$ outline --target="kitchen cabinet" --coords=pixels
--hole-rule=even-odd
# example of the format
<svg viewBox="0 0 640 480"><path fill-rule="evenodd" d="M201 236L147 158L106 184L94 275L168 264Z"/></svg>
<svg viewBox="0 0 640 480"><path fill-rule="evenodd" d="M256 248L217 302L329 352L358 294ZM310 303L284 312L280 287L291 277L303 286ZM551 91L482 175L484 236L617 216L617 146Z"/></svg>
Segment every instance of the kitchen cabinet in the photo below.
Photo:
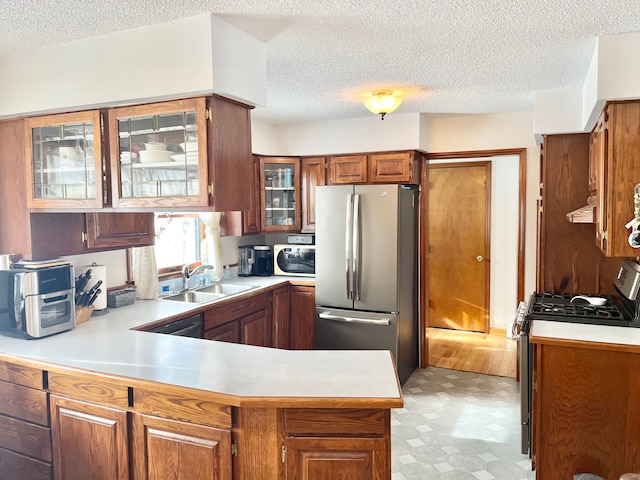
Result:
<svg viewBox="0 0 640 480"><path fill-rule="evenodd" d="M275 289L272 294L272 298L273 342L273 347L285 349L289 348L290 303L291 293L291 287L289 285Z"/></svg>
<svg viewBox="0 0 640 480"><path fill-rule="evenodd" d="M104 205L103 186L101 115L98 110L29 118L25 122L26 139L25 144L28 183L27 204L28 208L53 208L76 209L100 208Z"/></svg>
<svg viewBox="0 0 640 480"><path fill-rule="evenodd" d="M223 303L204 312L204 339L213 340L262 346L272 346L272 322L270 294L263 293L256 295L252 295L246 298Z"/></svg>
<svg viewBox="0 0 640 480"><path fill-rule="evenodd" d="M390 183L419 183L422 155L412 151L405 152L373 153L353 155L334 156L328 157L329 167L329 184Z"/></svg>
<svg viewBox="0 0 640 480"><path fill-rule="evenodd" d="M285 437L283 445L286 473L286 478L291 480L298 479L321 480L329 478L343 478L363 480L387 480L389 467L387 463L390 450L390 439L385 433L385 423L389 421L387 414L380 410L316 410L286 409L284 415L284 425Z"/></svg>
<svg viewBox="0 0 640 480"><path fill-rule="evenodd" d="M301 227L300 186L300 159L296 157L264 157L260 156L260 178L261 230L266 233L299 231Z"/></svg>
<svg viewBox="0 0 640 480"><path fill-rule="evenodd" d="M541 202L539 206L537 291L559 294L613 294L613 284L619 261L605 257L593 242L594 228L593 223L573 223L568 221L566 214L584 206L590 193L588 183L590 167L589 155L593 152L589 141L594 137L584 134L544 135L541 149Z"/></svg>
<svg viewBox="0 0 640 480"><path fill-rule="evenodd" d="M184 209L209 206L218 211L250 210L252 182L246 180L251 178L251 147L249 110L246 106L218 97L205 97L151 104L108 109L109 162L111 167L113 208L161 208Z"/></svg>
<svg viewBox="0 0 640 480"><path fill-rule="evenodd" d="M52 456L50 423L47 408L47 395L43 388L43 370L0 362L0 432L0 479L26 478L33 480L50 480L52 476Z"/></svg>
<svg viewBox="0 0 640 480"><path fill-rule="evenodd" d="M295 285L291 285L291 303L289 321L289 349L314 349L315 309L315 287Z"/></svg>
<svg viewBox="0 0 640 480"><path fill-rule="evenodd" d="M534 426L533 455L537 479L570 478L578 472L590 472L607 479L618 479L623 473L640 471L640 420L635 399L640 395L640 379L637 374L637 366L640 361L640 351L635 346L569 341L531 337L534 343L533 422Z"/></svg>
<svg viewBox="0 0 640 480"><path fill-rule="evenodd" d="M302 208L302 226L301 231L305 233L315 232L315 226L316 220L315 213L316 209L315 194L315 190L317 186L326 185L326 157L301 158L301 186Z"/></svg>
<svg viewBox="0 0 640 480"><path fill-rule="evenodd" d="M629 231L625 226L634 216L634 186L640 182L640 164L637 160L640 156L640 101L612 102L607 104L593 132L592 144L595 151L594 157L597 194L596 213L596 242L607 257L635 257L639 252L628 244Z"/></svg>
<svg viewBox="0 0 640 480"><path fill-rule="evenodd" d="M237 236L258 234L261 230L260 182L260 168L259 157L254 155L252 159L252 186L251 205L250 209L242 211L223 212L221 218L221 227L223 236Z"/></svg>

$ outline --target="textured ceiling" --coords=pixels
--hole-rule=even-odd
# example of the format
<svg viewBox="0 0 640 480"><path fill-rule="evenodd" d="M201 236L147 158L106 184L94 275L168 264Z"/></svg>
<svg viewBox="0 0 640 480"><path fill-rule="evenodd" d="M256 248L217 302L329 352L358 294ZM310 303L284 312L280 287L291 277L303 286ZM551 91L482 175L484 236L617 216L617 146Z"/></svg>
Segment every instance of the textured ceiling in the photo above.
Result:
<svg viewBox="0 0 640 480"><path fill-rule="evenodd" d="M381 87L392 87L414 91L396 111L442 114L465 114L533 110L533 92L544 89L580 85L584 79L597 36L640 30L640 0L519 0L497 1L459 0L321 0L170 0L0 0L0 55L6 54L210 12L267 44L267 107L254 110L254 117L276 124L361 117L369 115L360 101L362 92Z"/></svg>

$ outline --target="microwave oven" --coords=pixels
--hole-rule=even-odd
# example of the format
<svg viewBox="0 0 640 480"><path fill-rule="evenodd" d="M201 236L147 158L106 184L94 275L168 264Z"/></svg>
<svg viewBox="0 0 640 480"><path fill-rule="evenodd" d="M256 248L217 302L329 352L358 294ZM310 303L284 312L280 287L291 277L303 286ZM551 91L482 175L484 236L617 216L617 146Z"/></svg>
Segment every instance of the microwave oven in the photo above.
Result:
<svg viewBox="0 0 640 480"><path fill-rule="evenodd" d="M303 245L284 244L280 245L274 245L274 275L297 276L307 276L311 277L315 276L315 245Z"/></svg>
<svg viewBox="0 0 640 480"><path fill-rule="evenodd" d="M69 265L35 269L20 269L0 270L0 331L7 335L30 339L43 337L65 331L75 327L75 302L74 297L75 283L73 266Z"/></svg>

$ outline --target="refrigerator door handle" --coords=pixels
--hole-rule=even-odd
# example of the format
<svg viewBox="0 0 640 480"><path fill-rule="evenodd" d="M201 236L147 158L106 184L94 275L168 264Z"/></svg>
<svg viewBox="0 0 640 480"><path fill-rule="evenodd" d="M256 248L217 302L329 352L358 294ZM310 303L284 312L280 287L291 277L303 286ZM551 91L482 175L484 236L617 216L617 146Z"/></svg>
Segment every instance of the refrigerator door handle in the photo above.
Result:
<svg viewBox="0 0 640 480"><path fill-rule="evenodd" d="M353 244L352 250L353 254L352 270L353 282L353 292L354 300L358 301L361 300L360 283L360 238L360 194L354 194L353 215L353 236L352 240Z"/></svg>
<svg viewBox="0 0 640 480"><path fill-rule="evenodd" d="M390 326L390 319L370 319L350 317L343 316L339 316L328 313L319 313L318 316L322 319L335 321L353 323L374 325L383 326Z"/></svg>
<svg viewBox="0 0 640 480"><path fill-rule="evenodd" d="M345 239L346 279L346 295L349 300L353 300L352 272L351 265L351 247L353 231L352 232L353 194L347 196L346 209L346 220Z"/></svg>

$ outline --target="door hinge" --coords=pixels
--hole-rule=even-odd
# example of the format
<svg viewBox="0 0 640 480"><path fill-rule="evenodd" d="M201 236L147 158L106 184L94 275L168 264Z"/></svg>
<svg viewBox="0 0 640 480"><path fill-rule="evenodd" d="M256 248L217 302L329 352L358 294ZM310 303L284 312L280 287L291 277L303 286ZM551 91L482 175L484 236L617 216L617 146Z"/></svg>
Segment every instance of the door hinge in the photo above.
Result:
<svg viewBox="0 0 640 480"><path fill-rule="evenodd" d="M205 116L206 120L212 121L212 111L211 107L210 107L205 110Z"/></svg>
<svg viewBox="0 0 640 480"><path fill-rule="evenodd" d="M87 239L88 235L87 232L82 232L81 235L81 239L82 243L87 243Z"/></svg>
<svg viewBox="0 0 640 480"><path fill-rule="evenodd" d="M281 451L281 460L284 465L286 462L286 448L284 444L282 444Z"/></svg>
<svg viewBox="0 0 640 480"><path fill-rule="evenodd" d="M236 441L231 444L231 454L236 457L238 456L238 449Z"/></svg>
<svg viewBox="0 0 640 480"><path fill-rule="evenodd" d="M207 189L208 192L211 197L215 196L214 195L214 186L213 182L212 182L208 184Z"/></svg>

